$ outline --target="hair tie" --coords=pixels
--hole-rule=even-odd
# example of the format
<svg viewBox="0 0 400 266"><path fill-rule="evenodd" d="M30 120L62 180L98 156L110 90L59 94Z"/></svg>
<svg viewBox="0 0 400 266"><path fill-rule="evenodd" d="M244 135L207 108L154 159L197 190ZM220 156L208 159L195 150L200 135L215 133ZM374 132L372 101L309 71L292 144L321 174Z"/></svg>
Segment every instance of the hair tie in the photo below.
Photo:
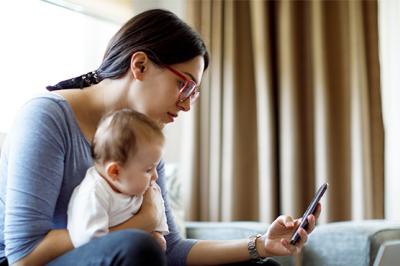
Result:
<svg viewBox="0 0 400 266"><path fill-rule="evenodd" d="M98 75L98 74L97 70L95 70L87 73L81 76L82 82L83 80L84 86L82 87L85 87L99 83L101 81Z"/></svg>

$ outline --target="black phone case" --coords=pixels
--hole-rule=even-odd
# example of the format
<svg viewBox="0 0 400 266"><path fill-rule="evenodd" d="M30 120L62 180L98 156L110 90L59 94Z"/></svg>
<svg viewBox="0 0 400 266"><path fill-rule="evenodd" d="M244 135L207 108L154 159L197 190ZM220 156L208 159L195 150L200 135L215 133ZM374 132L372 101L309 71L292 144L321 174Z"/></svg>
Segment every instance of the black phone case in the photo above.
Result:
<svg viewBox="0 0 400 266"><path fill-rule="evenodd" d="M307 218L309 215L314 213L317 205L321 198L324 194L328 187L328 183L324 183L318 190L315 194L312 200L307 209L303 215L299 227L303 227L301 228L307 229L308 222ZM294 245L299 241L300 237L300 236L297 229L293 234L290 241L290 244Z"/></svg>

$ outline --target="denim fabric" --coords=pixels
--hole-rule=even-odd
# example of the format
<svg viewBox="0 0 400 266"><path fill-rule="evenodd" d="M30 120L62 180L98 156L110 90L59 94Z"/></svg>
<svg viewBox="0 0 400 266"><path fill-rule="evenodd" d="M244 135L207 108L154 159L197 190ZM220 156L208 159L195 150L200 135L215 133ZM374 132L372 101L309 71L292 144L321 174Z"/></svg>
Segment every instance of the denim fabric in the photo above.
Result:
<svg viewBox="0 0 400 266"><path fill-rule="evenodd" d="M159 245L151 236L151 235L139 230L124 230L110 233L105 236L96 239L59 257L48 264L50 266L69 266L74 265L87 266L91 265L102 266L109 266L113 265L124 266L137 266L141 265L154 266L161 266L166 265L166 257Z"/></svg>

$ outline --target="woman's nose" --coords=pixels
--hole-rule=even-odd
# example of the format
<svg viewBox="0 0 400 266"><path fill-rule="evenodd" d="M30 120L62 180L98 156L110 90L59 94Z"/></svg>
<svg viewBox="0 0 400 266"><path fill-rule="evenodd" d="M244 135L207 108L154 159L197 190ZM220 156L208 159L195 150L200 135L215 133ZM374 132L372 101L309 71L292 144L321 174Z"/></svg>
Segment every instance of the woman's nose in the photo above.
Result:
<svg viewBox="0 0 400 266"><path fill-rule="evenodd" d="M178 102L177 105L180 110L185 111L185 112L190 111L190 97L181 102Z"/></svg>

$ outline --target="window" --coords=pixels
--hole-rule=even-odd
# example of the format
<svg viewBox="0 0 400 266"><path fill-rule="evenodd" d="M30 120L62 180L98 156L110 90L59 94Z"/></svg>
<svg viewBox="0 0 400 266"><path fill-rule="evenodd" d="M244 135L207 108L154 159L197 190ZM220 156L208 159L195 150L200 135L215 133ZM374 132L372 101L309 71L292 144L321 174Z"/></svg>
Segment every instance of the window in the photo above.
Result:
<svg viewBox="0 0 400 266"><path fill-rule="evenodd" d="M397 204L400 200L400 165L399 161L400 155L400 77L399 73L400 67L400 29L399 25L400 17L400 1L382 0L378 1L379 9L379 35L381 79L382 102L385 133L385 216L389 219L400 219L400 211Z"/></svg>
<svg viewBox="0 0 400 266"><path fill-rule="evenodd" d="M99 66L108 42L120 25L76 12L42 1L23 1L22 5L20 1L3 1L0 5L0 32L1 36L0 47L0 70L2 81L0 92L0 132L7 132L10 128L16 113L23 103L35 94L45 92L46 85L53 85L59 81L83 74L95 69Z"/></svg>

